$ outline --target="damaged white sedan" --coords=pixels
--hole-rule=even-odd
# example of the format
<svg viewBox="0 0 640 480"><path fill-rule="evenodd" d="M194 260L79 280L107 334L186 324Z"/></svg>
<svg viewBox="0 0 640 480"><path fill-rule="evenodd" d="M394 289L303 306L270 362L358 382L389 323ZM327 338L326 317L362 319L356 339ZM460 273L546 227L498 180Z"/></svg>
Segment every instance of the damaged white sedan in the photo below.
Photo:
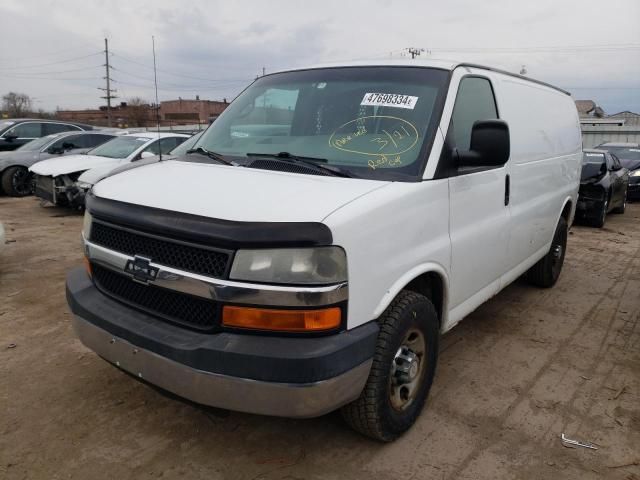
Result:
<svg viewBox="0 0 640 480"><path fill-rule="evenodd" d="M57 205L78 208L82 208L84 204L85 189L78 188L76 182L81 174L88 170L100 167L109 170L125 164L145 158L167 153L190 137L189 135L174 133L143 132L130 134L121 136L107 142L82 155L73 155L62 159L46 160L34 164L29 170L35 175L35 194L44 201Z"/></svg>

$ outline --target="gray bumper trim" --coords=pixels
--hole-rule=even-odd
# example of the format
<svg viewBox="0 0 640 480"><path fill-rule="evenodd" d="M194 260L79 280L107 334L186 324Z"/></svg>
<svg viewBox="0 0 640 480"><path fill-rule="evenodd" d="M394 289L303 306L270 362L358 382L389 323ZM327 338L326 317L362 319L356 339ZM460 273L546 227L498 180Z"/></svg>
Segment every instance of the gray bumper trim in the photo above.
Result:
<svg viewBox="0 0 640 480"><path fill-rule="evenodd" d="M198 370L137 347L74 315L73 328L83 344L111 363L135 376L170 392L200 404L237 411L266 415L296 418L310 418L328 413L356 399L364 387L370 371L372 359L336 377L314 383L294 384L266 382Z"/></svg>

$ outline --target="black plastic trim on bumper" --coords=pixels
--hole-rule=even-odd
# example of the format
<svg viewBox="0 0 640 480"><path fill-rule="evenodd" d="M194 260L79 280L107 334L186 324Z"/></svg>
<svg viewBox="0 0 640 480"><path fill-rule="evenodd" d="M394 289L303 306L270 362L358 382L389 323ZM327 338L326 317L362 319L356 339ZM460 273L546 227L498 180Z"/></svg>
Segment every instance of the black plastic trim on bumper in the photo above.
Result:
<svg viewBox="0 0 640 480"><path fill-rule="evenodd" d="M120 225L131 227L147 232L197 243L203 243L229 249L247 248L290 247L305 247L331 245L333 241L331 230L325 224L318 222L241 222L211 218L122 202L98 197L90 192L84 197L87 210L98 218Z"/></svg>
<svg viewBox="0 0 640 480"><path fill-rule="evenodd" d="M379 329L377 323L373 321L356 328L333 335L320 337L276 337L224 332L216 333L204 333L192 331L172 325L120 303L99 292L83 269L77 268L70 271L67 277L67 300L73 313L88 322L132 344L179 363L202 371L268 382L291 383L304 383L317 382L335 377L352 369L373 357Z"/></svg>

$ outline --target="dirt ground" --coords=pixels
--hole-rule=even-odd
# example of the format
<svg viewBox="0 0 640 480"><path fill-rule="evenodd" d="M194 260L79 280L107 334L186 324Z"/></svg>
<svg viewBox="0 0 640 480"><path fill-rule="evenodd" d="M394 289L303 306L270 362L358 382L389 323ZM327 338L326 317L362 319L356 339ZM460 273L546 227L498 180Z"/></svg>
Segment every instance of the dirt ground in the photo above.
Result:
<svg viewBox="0 0 640 480"><path fill-rule="evenodd" d="M444 337L436 379L425 410L412 430L393 444L378 444L348 430L337 413L313 420L278 419L204 408L170 398L120 372L83 347L72 332L64 291L65 271L80 262L80 216L54 207L42 208L35 199L0 198L0 220L6 225L8 242L0 253L0 479L127 479L131 478L284 479L602 479L640 480L640 204L631 205L625 215L611 215L603 230L574 225L570 236L565 266L558 284L551 290L540 290L518 281L476 311ZM560 434L599 445L599 450L563 448Z"/></svg>

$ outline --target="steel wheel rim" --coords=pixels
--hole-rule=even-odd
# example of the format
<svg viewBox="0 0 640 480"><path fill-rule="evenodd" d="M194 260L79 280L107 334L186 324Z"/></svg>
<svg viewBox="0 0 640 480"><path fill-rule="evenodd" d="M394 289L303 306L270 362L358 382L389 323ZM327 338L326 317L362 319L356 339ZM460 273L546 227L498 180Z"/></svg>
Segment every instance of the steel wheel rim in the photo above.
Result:
<svg viewBox="0 0 640 480"><path fill-rule="evenodd" d="M12 185L14 189L18 194L22 195L27 194L31 192L31 187L32 183L29 178L30 176L26 170L20 169L15 172L12 179Z"/></svg>
<svg viewBox="0 0 640 480"><path fill-rule="evenodd" d="M415 327L409 329L393 359L391 367L391 372L389 386L389 397L390 403L394 410L403 411L407 409L415 400L424 380L424 372L426 368L426 355L427 351L425 338L423 333Z"/></svg>
<svg viewBox="0 0 640 480"><path fill-rule="evenodd" d="M559 272L562 265L566 249L566 229L560 233L560 237L556 239L555 238L551 248L552 265L552 270L555 278L559 275Z"/></svg>

